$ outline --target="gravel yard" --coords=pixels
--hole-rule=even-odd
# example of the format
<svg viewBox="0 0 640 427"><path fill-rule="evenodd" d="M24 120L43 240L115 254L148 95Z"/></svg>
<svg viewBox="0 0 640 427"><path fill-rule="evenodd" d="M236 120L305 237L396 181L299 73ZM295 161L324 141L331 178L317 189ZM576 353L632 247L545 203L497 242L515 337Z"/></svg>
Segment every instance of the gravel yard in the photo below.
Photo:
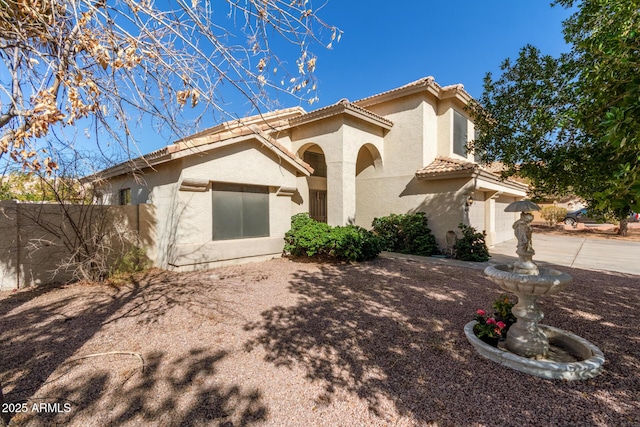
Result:
<svg viewBox="0 0 640 427"><path fill-rule="evenodd" d="M581 382L549 381L509 370L478 356L464 336L463 327L479 308L489 309L501 290L483 277L483 271L430 263L382 258L354 265L294 262L284 259L193 273L175 273L152 270L121 284L79 284L0 294L1 379L6 403L26 403L27 412L15 414L10 425L48 426L52 425L259 426L524 426L563 425L626 426L640 424L640 277L562 268L575 279L564 294L540 299L546 323L576 333L601 347L607 360L601 376Z"/></svg>

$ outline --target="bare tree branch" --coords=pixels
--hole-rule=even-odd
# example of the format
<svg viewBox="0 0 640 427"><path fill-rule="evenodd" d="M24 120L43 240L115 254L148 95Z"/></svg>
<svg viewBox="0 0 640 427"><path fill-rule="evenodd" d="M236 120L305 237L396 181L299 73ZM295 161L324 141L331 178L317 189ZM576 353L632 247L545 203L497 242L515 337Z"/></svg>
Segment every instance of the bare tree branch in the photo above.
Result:
<svg viewBox="0 0 640 427"><path fill-rule="evenodd" d="M40 142L55 128L77 125L79 120L93 118L93 125L105 130L114 143L119 144L121 156L129 157L137 142L130 123L149 119L154 125L168 130L177 138L192 132L207 117L228 119L236 116L225 108L224 95L232 91L246 99L252 107L251 112L261 112L271 107L273 94L283 92L300 101L314 102L317 98L314 74L317 58L310 50L312 46L329 46L342 33L319 19L310 0L286 2L281 0L227 0L228 11L222 10L220 2L205 0L178 0L172 7L149 0L2 0L0 14L0 70L10 76L10 82L0 82L0 158L6 153L17 163L32 170L43 169L49 173L57 167L55 160L41 150Z"/></svg>

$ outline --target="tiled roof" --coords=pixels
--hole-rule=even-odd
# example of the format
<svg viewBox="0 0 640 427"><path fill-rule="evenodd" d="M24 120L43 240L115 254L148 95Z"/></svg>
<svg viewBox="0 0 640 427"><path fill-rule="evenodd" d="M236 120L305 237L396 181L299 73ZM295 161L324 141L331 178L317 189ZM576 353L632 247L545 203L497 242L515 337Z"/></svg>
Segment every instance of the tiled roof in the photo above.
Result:
<svg viewBox="0 0 640 427"><path fill-rule="evenodd" d="M500 173L475 163L464 160L445 157L438 157L428 165L416 171L415 175L418 179L427 180L434 180L454 178L469 178L473 176L481 177L486 180L498 182L510 188L525 192L529 186L527 184L518 180L508 179L505 180L501 178Z"/></svg>
<svg viewBox="0 0 640 427"><path fill-rule="evenodd" d="M179 140L172 144L142 156L104 170L86 178L90 180L100 178L107 178L142 169L180 157L215 148L217 143L233 143L247 140L249 138L254 137L265 146L277 154L286 157L289 162L312 173L313 168L269 135L268 131L278 129L287 125L289 118L306 113L301 107L296 107L226 122Z"/></svg>
<svg viewBox="0 0 640 427"><path fill-rule="evenodd" d="M355 101L353 103L363 107L368 107L383 102L389 101L400 97L419 92L428 91L439 99L457 98L464 104L468 103L472 98L470 94L465 90L463 84L457 84L445 86L441 86L436 82L432 76L428 76L399 87L383 92Z"/></svg>
<svg viewBox="0 0 640 427"><path fill-rule="evenodd" d="M425 87L429 86L433 86L437 88L441 88L435 81L433 76L428 76L409 83L399 87L363 98L359 100L355 101L355 103L366 103L368 100L385 95L391 94L395 92L399 92L409 88Z"/></svg>
<svg viewBox="0 0 640 427"><path fill-rule="evenodd" d="M353 103L344 98L336 103L289 119L289 124L293 126L332 116L343 113L355 115L369 121L374 122L381 126L389 129L393 126L393 122L386 118Z"/></svg>
<svg viewBox="0 0 640 427"><path fill-rule="evenodd" d="M215 139L220 140L235 136L245 135L253 132L250 128L258 128L263 131L275 130L288 124L288 120L294 117L306 114L305 110L300 107L293 107L233 120L227 121L176 141L175 144L180 144L187 141L193 146L196 142L204 137L211 137L215 135Z"/></svg>
<svg viewBox="0 0 640 427"><path fill-rule="evenodd" d="M471 162L445 157L438 157L428 165L420 169L416 172L416 176L419 178L431 177L436 175L457 172L463 172L468 171L471 173L478 169L479 165Z"/></svg>

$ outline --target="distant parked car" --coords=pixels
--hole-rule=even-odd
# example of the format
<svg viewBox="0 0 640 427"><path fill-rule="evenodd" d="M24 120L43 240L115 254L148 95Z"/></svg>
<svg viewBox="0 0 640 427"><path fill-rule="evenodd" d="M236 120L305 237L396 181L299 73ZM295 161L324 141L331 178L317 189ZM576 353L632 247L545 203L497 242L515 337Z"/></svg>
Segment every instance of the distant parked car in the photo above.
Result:
<svg viewBox="0 0 640 427"><path fill-rule="evenodd" d="M629 217L629 222L640 222L640 213L631 212L630 216Z"/></svg>
<svg viewBox="0 0 640 427"><path fill-rule="evenodd" d="M596 220L587 216L587 211L585 208L572 212L567 213L563 220L564 224L568 225L573 226L577 223L596 223Z"/></svg>

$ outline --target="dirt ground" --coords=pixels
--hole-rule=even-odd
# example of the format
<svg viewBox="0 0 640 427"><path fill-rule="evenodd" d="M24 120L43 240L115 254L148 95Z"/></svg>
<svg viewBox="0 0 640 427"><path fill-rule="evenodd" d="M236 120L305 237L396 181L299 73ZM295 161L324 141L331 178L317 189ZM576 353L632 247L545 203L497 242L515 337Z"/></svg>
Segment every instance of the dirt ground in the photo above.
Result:
<svg viewBox="0 0 640 427"><path fill-rule="evenodd" d="M562 268L575 278L566 293L540 300L546 323L573 332L600 346L606 357L603 374L593 379L571 382L545 380L509 370L476 354L462 332L478 308L488 309L501 292L480 271L426 262L381 259L355 264L301 263L280 259L189 274L152 270L118 283L101 284L85 283L0 293L0 345L3 353L0 374L6 406L19 409L10 422L17 426L104 426L108 425L199 426L421 426L558 425L619 426L640 425L640 292L637 276Z"/></svg>

